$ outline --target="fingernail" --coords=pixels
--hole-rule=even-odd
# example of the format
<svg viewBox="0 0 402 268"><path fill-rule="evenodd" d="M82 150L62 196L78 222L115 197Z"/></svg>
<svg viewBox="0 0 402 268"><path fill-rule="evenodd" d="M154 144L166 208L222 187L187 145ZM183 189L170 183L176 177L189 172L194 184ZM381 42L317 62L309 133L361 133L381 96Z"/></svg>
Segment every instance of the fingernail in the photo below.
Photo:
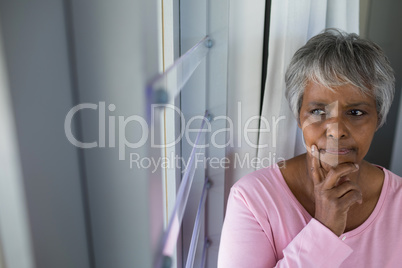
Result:
<svg viewBox="0 0 402 268"><path fill-rule="evenodd" d="M359 169L359 165L357 164L355 164L355 166L358 170Z"/></svg>
<svg viewBox="0 0 402 268"><path fill-rule="evenodd" d="M315 151L315 146L314 144L311 148L311 152L314 153Z"/></svg>

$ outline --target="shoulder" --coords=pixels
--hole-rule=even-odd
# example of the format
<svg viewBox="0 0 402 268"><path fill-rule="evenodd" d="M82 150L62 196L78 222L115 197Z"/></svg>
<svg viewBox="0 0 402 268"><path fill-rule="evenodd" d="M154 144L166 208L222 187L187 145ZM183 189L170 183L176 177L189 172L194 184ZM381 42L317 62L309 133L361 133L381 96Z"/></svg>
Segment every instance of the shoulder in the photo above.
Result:
<svg viewBox="0 0 402 268"><path fill-rule="evenodd" d="M276 164L269 167L260 169L250 173L246 175L236 182L231 188L239 191L243 193L250 193L257 192L262 190L266 190L266 188L270 188L281 184L281 180L283 180L279 167Z"/></svg>
<svg viewBox="0 0 402 268"><path fill-rule="evenodd" d="M371 164L370 163L371 169L371 174L379 172L381 175L383 183L380 186L380 191L379 191L381 195L380 199L382 198L389 201L394 204L398 204L399 207L402 202L402 178L396 174L385 168L377 165ZM372 181L371 183L372 185L376 182ZM375 177L378 178L379 176Z"/></svg>
<svg viewBox="0 0 402 268"><path fill-rule="evenodd" d="M391 230L396 230L400 231L400 223L402 219L402 212L401 208L402 202L402 178L398 175L383 167L377 166L379 168L384 172L384 181L380 196L376 206L377 209L383 213L383 217L379 217L380 221L381 229L386 228L384 229ZM389 218L392 217L392 220Z"/></svg>
<svg viewBox="0 0 402 268"><path fill-rule="evenodd" d="M271 209L279 203L283 202L283 199L286 191L283 185L285 183L278 165L274 165L269 167L258 170L248 174L242 178L232 186L230 194L232 198L233 198L247 206L250 210L256 213L265 215L267 210Z"/></svg>
<svg viewBox="0 0 402 268"><path fill-rule="evenodd" d="M385 177L389 181L389 185L390 191L395 192L402 194L402 177L401 177L387 169L382 167L378 167L383 170Z"/></svg>

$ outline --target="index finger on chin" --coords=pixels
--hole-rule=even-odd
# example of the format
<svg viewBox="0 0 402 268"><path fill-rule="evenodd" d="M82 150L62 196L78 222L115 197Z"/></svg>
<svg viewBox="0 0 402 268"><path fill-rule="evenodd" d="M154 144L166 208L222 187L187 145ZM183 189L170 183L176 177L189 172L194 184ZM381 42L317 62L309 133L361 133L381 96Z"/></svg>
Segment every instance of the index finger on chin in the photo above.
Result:
<svg viewBox="0 0 402 268"><path fill-rule="evenodd" d="M320 154L316 145L312 145L311 148L311 156L312 154L311 161L312 166L311 169L312 176L314 184L315 185L321 183L323 179L321 169L322 169L320 163Z"/></svg>

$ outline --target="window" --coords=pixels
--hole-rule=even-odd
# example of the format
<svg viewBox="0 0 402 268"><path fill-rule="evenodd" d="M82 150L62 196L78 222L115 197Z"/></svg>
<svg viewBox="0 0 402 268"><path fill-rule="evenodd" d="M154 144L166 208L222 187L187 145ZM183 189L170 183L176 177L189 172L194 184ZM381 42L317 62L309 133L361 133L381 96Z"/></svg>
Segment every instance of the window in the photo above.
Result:
<svg viewBox="0 0 402 268"><path fill-rule="evenodd" d="M164 164L159 166L164 186L165 218L165 227L170 234L165 233L165 240L176 242L168 239L178 240L174 251L168 246L159 254L171 257L160 260L170 262L173 267L214 267L216 263L224 210L224 187L226 128L228 123L226 119L228 1L220 1L219 3L186 1L162 0L160 7L160 70L165 72L150 83L149 89L158 104L153 106L154 123L156 123L154 131L163 145L158 149ZM188 201L184 210L182 205L188 194ZM181 226L179 233L174 231ZM177 210L173 211L176 204Z"/></svg>

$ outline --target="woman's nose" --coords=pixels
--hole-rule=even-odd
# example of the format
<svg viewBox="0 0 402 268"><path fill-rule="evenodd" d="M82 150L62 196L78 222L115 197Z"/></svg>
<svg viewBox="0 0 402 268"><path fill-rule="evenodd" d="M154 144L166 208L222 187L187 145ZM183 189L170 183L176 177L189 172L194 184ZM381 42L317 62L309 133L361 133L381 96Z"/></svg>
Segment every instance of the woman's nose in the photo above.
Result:
<svg viewBox="0 0 402 268"><path fill-rule="evenodd" d="M337 118L333 118L337 120L330 120L336 122L330 122L327 124L326 135L327 133L327 138L338 139L342 139L347 137L348 135L348 130L344 123L340 120Z"/></svg>

